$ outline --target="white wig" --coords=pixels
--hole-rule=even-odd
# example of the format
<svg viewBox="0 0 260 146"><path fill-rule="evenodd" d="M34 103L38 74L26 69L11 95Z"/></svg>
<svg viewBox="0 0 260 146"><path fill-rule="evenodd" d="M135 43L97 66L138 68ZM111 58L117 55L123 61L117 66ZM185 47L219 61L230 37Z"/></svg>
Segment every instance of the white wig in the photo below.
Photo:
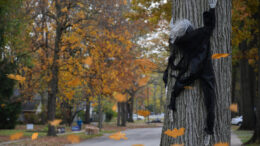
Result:
<svg viewBox="0 0 260 146"><path fill-rule="evenodd" d="M190 21L186 19L178 20L174 23L176 24L173 24L173 19L172 17L170 24L170 37L172 45L174 43L176 38L184 35L189 27L192 27L193 29L193 26Z"/></svg>

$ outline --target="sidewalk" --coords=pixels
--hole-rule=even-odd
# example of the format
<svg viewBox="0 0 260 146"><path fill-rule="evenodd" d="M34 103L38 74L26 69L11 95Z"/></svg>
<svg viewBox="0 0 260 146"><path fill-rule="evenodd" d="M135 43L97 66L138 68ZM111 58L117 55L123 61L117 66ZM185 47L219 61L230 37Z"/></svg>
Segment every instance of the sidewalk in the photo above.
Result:
<svg viewBox="0 0 260 146"><path fill-rule="evenodd" d="M231 146L241 146L242 144L241 140L237 137L237 135L232 132L234 131L231 131Z"/></svg>

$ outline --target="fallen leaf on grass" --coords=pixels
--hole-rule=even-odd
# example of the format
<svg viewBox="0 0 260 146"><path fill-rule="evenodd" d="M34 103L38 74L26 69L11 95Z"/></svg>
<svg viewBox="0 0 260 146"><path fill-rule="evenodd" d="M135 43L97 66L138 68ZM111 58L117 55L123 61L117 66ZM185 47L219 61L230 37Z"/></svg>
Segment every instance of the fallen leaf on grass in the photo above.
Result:
<svg viewBox="0 0 260 146"><path fill-rule="evenodd" d="M229 144L228 143L224 143L220 142L221 143L214 144L214 146L229 146Z"/></svg>
<svg viewBox="0 0 260 146"><path fill-rule="evenodd" d="M32 141L33 140L37 139L38 135L38 133L33 133L31 139L32 137Z"/></svg>
<svg viewBox="0 0 260 146"><path fill-rule="evenodd" d="M124 136L127 134L124 133L118 132L109 136L110 139L118 140L123 139L127 140L128 138Z"/></svg>
<svg viewBox="0 0 260 146"><path fill-rule="evenodd" d="M17 140L21 138L22 136L23 138L23 134L24 133L21 132L17 133L10 135L10 140Z"/></svg>
<svg viewBox="0 0 260 146"><path fill-rule="evenodd" d="M175 128L173 129L175 130L171 130L169 129L163 133L174 138L178 138L176 137L180 136L184 135L185 129L186 128L180 128L179 130Z"/></svg>
<svg viewBox="0 0 260 146"><path fill-rule="evenodd" d="M233 112L238 112L238 105L236 104L231 104L230 106L230 110Z"/></svg>
<svg viewBox="0 0 260 146"><path fill-rule="evenodd" d="M63 120L57 119L54 120L49 122L50 124L50 125L54 126L58 126L61 122Z"/></svg>
<svg viewBox="0 0 260 146"><path fill-rule="evenodd" d="M67 138L67 140L73 144L75 143L79 143L80 141L80 140L79 136L73 135L68 135Z"/></svg>

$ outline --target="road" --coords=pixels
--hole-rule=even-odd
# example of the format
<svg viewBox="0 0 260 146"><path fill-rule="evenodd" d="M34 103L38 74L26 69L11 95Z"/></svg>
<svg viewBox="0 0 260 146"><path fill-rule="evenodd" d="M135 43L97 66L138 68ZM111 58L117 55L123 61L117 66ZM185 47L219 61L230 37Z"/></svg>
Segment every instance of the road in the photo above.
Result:
<svg viewBox="0 0 260 146"><path fill-rule="evenodd" d="M101 137L95 138L85 141L82 142L78 144L70 145L71 146L131 146L134 144L142 144L145 146L159 146L162 128L143 128L139 129L132 129L124 131L121 131L126 134L127 140L123 140L123 139L118 141L110 139L110 138L107 137L111 134L106 134L106 135ZM241 142L233 132L231 132L231 146L241 146L242 144Z"/></svg>
<svg viewBox="0 0 260 146"><path fill-rule="evenodd" d="M86 141L84 141L78 144L70 145L71 146L131 146L134 144L142 144L146 146L159 146L162 128L143 128L139 129L132 129L124 131L121 131L126 134L127 140L119 140L119 141L108 138L108 135L103 136L98 138L91 139Z"/></svg>

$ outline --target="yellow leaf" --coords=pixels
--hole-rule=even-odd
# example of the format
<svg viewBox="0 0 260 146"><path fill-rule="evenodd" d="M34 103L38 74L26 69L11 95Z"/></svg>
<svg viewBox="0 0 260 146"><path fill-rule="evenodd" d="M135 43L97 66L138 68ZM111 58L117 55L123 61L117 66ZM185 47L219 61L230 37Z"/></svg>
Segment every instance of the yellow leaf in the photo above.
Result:
<svg viewBox="0 0 260 146"><path fill-rule="evenodd" d="M193 89L193 87L191 86L186 86L183 88L188 89Z"/></svg>
<svg viewBox="0 0 260 146"><path fill-rule="evenodd" d="M169 129L163 133L174 138L178 138L176 137L180 136L184 135L185 129L186 128L180 128L179 130L175 128L173 129L175 130L171 130Z"/></svg>
<svg viewBox="0 0 260 146"><path fill-rule="evenodd" d="M142 144L134 144L131 146L145 146Z"/></svg>
<svg viewBox="0 0 260 146"><path fill-rule="evenodd" d="M184 146L184 144L173 144L170 146Z"/></svg>
<svg viewBox="0 0 260 146"><path fill-rule="evenodd" d="M24 82L25 81L25 77L19 76L21 75L8 74L7 77L11 79L16 80L20 82Z"/></svg>
<svg viewBox="0 0 260 146"><path fill-rule="evenodd" d="M112 108L113 111L117 112L117 104L115 104Z"/></svg>
<svg viewBox="0 0 260 146"><path fill-rule="evenodd" d="M145 77L143 78L138 81L138 85L141 86L143 86L147 84L149 80L149 77Z"/></svg>
<svg viewBox="0 0 260 146"><path fill-rule="evenodd" d="M238 112L238 105L236 104L231 104L230 106L230 110L233 112Z"/></svg>
<svg viewBox="0 0 260 146"><path fill-rule="evenodd" d="M3 109L6 105L5 104L1 104L1 106Z"/></svg>
<svg viewBox="0 0 260 146"><path fill-rule="evenodd" d="M150 111L146 110L140 110L137 112L138 114L139 115L146 117L150 115Z"/></svg>
<svg viewBox="0 0 260 146"><path fill-rule="evenodd" d="M90 66L92 63L92 58L90 57L86 58L88 59L83 60L83 63Z"/></svg>
<svg viewBox="0 0 260 146"><path fill-rule="evenodd" d="M57 119L54 120L49 122L50 124L50 125L54 126L58 126L61 122L63 120Z"/></svg>
<svg viewBox="0 0 260 146"><path fill-rule="evenodd" d="M220 142L221 143L214 144L214 146L229 146L229 144L228 143L224 143Z"/></svg>
<svg viewBox="0 0 260 146"><path fill-rule="evenodd" d="M126 95L124 95L120 93L115 92L114 94L114 98L119 102L126 102L127 100Z"/></svg>
<svg viewBox="0 0 260 146"><path fill-rule="evenodd" d="M61 9L61 12L67 12L68 10L66 6L65 8Z"/></svg>
<svg viewBox="0 0 260 146"><path fill-rule="evenodd" d="M38 135L38 133L33 133L31 139L33 140L37 139Z"/></svg>
<svg viewBox="0 0 260 146"><path fill-rule="evenodd" d="M212 59L217 59L224 58L229 56L229 54L213 54L212 57Z"/></svg>
<svg viewBox="0 0 260 146"><path fill-rule="evenodd" d="M17 133L10 135L10 140L16 140L20 139L23 135L23 134L24 133L20 132L18 133Z"/></svg>
<svg viewBox="0 0 260 146"><path fill-rule="evenodd" d="M127 135L124 133L118 132L109 136L110 139L118 140L123 139L127 140L129 138L125 137Z"/></svg>
<svg viewBox="0 0 260 146"><path fill-rule="evenodd" d="M73 135L68 135L67 138L68 141L72 143L79 143L80 141L80 140L79 136Z"/></svg>

